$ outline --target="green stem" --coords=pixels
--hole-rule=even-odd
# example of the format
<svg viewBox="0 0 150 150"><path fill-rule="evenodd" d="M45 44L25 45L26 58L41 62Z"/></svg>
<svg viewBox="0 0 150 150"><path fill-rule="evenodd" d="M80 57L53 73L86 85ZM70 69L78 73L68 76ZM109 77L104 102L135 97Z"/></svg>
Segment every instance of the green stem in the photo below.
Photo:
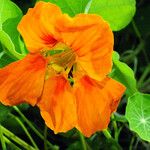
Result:
<svg viewBox="0 0 150 150"><path fill-rule="evenodd" d="M87 150L87 148L85 139L83 135L80 131L78 131L80 139L82 146L83 150Z"/></svg>
<svg viewBox="0 0 150 150"><path fill-rule="evenodd" d="M137 71L138 65L138 60L135 56L134 61L134 67L133 69L135 76Z"/></svg>
<svg viewBox="0 0 150 150"><path fill-rule="evenodd" d="M30 145L24 141L14 134L7 129L5 127L1 126L2 129L4 134L12 140L17 143L21 146L26 149L35 150L35 148L34 148Z"/></svg>
<svg viewBox="0 0 150 150"><path fill-rule="evenodd" d="M144 48L145 44L143 40L139 43L139 44L136 49L134 49L133 53L132 53L129 55L123 58L124 63L125 62L129 62L131 59L136 57Z"/></svg>
<svg viewBox="0 0 150 150"><path fill-rule="evenodd" d="M113 113L111 117L113 120L112 119L112 123L114 128L115 135L114 136L116 141L118 141L118 129L116 121L114 119L115 118Z"/></svg>
<svg viewBox="0 0 150 150"><path fill-rule="evenodd" d="M46 125L45 124L44 133L44 150L48 150L47 145L47 131L48 129Z"/></svg>
<svg viewBox="0 0 150 150"><path fill-rule="evenodd" d="M141 41L142 39L142 37L139 30L136 25L134 20L132 20L132 25L135 32L137 36Z"/></svg>
<svg viewBox="0 0 150 150"><path fill-rule="evenodd" d="M140 87L141 87L142 84L145 79L150 72L150 63L146 68L139 80L137 86Z"/></svg>
<svg viewBox="0 0 150 150"><path fill-rule="evenodd" d="M17 113L18 111L18 113L22 118L28 125L39 137L40 138L43 140L44 140L44 136L35 128L32 124L24 115L16 106L13 106L13 108L14 108ZM54 145L52 145L48 140L47 143L50 149L54 150L58 150L58 146Z"/></svg>
<svg viewBox="0 0 150 150"><path fill-rule="evenodd" d="M31 136L28 131L24 124L20 121L20 119L12 114L10 114L11 116L15 118L15 119L20 125L25 132L31 142L35 148L37 150L39 150L38 146L36 144Z"/></svg>
<svg viewBox="0 0 150 150"><path fill-rule="evenodd" d="M108 130L106 129L105 129L102 131L104 135L107 139L111 139L112 137Z"/></svg>
<svg viewBox="0 0 150 150"><path fill-rule="evenodd" d="M116 112L114 114L114 118L113 118L115 121L124 123L128 122L125 116L126 115L122 115Z"/></svg>
<svg viewBox="0 0 150 150"><path fill-rule="evenodd" d="M2 148L4 150L6 150L6 146L4 138L2 128L0 124L0 137Z"/></svg>
<svg viewBox="0 0 150 150"><path fill-rule="evenodd" d="M149 78L145 81L144 82L142 85L142 87L144 87L148 85L150 85L150 78Z"/></svg>
<svg viewBox="0 0 150 150"><path fill-rule="evenodd" d="M20 148L13 143L6 137L4 135L4 140L5 140L7 144L12 145L10 146L16 149L14 150L21 150L21 148Z"/></svg>
<svg viewBox="0 0 150 150"><path fill-rule="evenodd" d="M130 143L129 148L129 150L133 150L133 145L135 138L135 136L133 136Z"/></svg>
<svg viewBox="0 0 150 150"><path fill-rule="evenodd" d="M140 41L143 41L141 34L137 26L136 25L135 21L133 20L132 22L133 28L136 34ZM142 49L143 51L143 53L145 57L146 62L149 63L150 63L149 60L149 59L144 48Z"/></svg>

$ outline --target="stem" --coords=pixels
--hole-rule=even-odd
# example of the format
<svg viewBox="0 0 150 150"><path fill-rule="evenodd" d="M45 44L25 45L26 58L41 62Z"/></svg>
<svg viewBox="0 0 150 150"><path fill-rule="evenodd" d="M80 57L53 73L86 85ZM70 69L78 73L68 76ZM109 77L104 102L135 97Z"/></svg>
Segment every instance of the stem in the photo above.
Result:
<svg viewBox="0 0 150 150"><path fill-rule="evenodd" d="M130 143L129 148L129 150L133 150L133 145L135 138L135 136L133 136Z"/></svg>
<svg viewBox="0 0 150 150"><path fill-rule="evenodd" d="M150 63L146 68L144 72L140 78L137 85L139 86L137 87L141 87L141 85L147 76L150 72Z"/></svg>
<svg viewBox="0 0 150 150"><path fill-rule="evenodd" d="M40 138L43 140L44 140L44 136L35 128L32 124L24 115L16 106L13 106L13 108L14 108L17 113L18 111L18 113L22 118L28 125L39 137ZM50 149L54 150L58 150L58 146L54 145L52 145L48 140L47 143L48 144Z"/></svg>
<svg viewBox="0 0 150 150"><path fill-rule="evenodd" d="M80 139L82 146L83 150L87 150L86 142L84 137L82 133L79 131L78 131L80 138Z"/></svg>
<svg viewBox="0 0 150 150"><path fill-rule="evenodd" d="M150 78L149 78L143 83L142 87L146 87L146 86L150 85Z"/></svg>
<svg viewBox="0 0 150 150"><path fill-rule="evenodd" d="M123 58L124 63L125 62L129 62L130 59L131 61L131 59L136 57L144 48L145 44L143 40L140 40L142 41L138 44L137 48L133 51L134 52L129 55Z"/></svg>
<svg viewBox="0 0 150 150"><path fill-rule="evenodd" d="M114 114L114 118L117 122L121 122L124 123L128 122L125 116L126 115L122 115L116 112Z"/></svg>
<svg viewBox="0 0 150 150"><path fill-rule="evenodd" d="M6 137L4 135L4 140L5 140L7 144L12 145L15 149L16 150L21 150L21 148L20 148L13 143Z"/></svg>
<svg viewBox="0 0 150 150"><path fill-rule="evenodd" d="M4 150L6 150L6 146L4 138L2 128L0 124L0 136L2 148Z"/></svg>
<svg viewBox="0 0 150 150"><path fill-rule="evenodd" d="M133 20L132 22L133 28L136 34L140 41L143 41L141 34L137 26L136 25L135 21ZM145 57L146 62L149 63L149 58L147 56L145 49L143 47L142 51L143 49L143 53Z"/></svg>
<svg viewBox="0 0 150 150"><path fill-rule="evenodd" d="M115 135L114 136L116 141L118 141L118 129L116 121L114 119L115 118L113 113L111 117L113 120L112 119L113 128L114 126Z"/></svg>
<svg viewBox="0 0 150 150"><path fill-rule="evenodd" d="M105 129L102 131L104 135L107 139L111 139L112 137L108 130L106 129Z"/></svg>
<svg viewBox="0 0 150 150"><path fill-rule="evenodd" d="M135 76L137 72L138 60L135 56L134 61L134 69L133 69Z"/></svg>
<svg viewBox="0 0 150 150"><path fill-rule="evenodd" d="M36 144L31 136L28 131L24 124L20 121L20 119L12 114L10 114L11 116L15 118L15 119L20 125L25 132L28 137L35 148L37 150L39 150L38 146Z"/></svg>
<svg viewBox="0 0 150 150"><path fill-rule="evenodd" d="M44 133L44 150L48 150L47 145L47 131L48 129L46 125L45 124Z"/></svg>
<svg viewBox="0 0 150 150"><path fill-rule="evenodd" d="M137 36L141 41L142 39L142 37L139 30L136 25L134 20L132 20L132 25L135 32Z"/></svg>
<svg viewBox="0 0 150 150"><path fill-rule="evenodd" d="M35 150L34 148L24 141L14 134L5 128L6 127L1 126L2 129L4 134L12 140L17 143L21 146L26 149Z"/></svg>

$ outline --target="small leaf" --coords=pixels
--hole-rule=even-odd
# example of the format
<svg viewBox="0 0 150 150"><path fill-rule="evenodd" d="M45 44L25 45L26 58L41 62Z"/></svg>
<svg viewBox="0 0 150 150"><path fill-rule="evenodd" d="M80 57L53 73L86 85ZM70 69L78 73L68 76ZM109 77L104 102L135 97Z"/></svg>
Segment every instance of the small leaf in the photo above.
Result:
<svg viewBox="0 0 150 150"><path fill-rule="evenodd" d="M80 13L84 13L86 5L88 4L89 0L42 0L44 1L53 3L57 5L61 8L62 12L65 13L69 14L71 16L75 16L75 15Z"/></svg>
<svg viewBox="0 0 150 150"><path fill-rule="evenodd" d="M130 129L136 132L142 139L150 142L150 94L143 94L138 92L133 95L134 96L129 97L128 102L126 109L126 117L129 122Z"/></svg>
<svg viewBox="0 0 150 150"><path fill-rule="evenodd" d="M126 91L128 95L132 95L137 91L136 84L136 80L134 76L133 70L127 65L124 63L120 61L119 60L119 54L116 52L114 52L113 57L113 69L110 75L110 78L111 76L114 80L115 79L123 84L127 87L127 91Z"/></svg>
<svg viewBox="0 0 150 150"><path fill-rule="evenodd" d="M118 31L122 29L129 24L133 17L135 13L136 9L136 1L134 0L92 0L91 6L89 10L89 13L92 13L97 14L103 17L110 25L112 30L114 31Z"/></svg>

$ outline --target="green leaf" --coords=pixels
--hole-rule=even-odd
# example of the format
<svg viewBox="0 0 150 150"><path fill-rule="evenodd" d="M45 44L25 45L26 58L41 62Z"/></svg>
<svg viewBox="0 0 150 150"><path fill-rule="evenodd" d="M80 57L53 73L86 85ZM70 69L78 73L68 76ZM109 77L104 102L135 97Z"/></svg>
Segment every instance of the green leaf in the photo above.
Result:
<svg viewBox="0 0 150 150"><path fill-rule="evenodd" d="M114 31L118 31L122 29L129 24L133 17L135 13L136 9L136 1L134 0L92 0L91 6L89 10L89 13L92 13L97 14L103 17L109 23L112 30Z"/></svg>
<svg viewBox="0 0 150 150"><path fill-rule="evenodd" d="M16 58L20 59L24 57L24 56L20 54L15 51L15 47L11 39L7 33L6 33L2 30L0 30L0 41L3 46L7 49L6 52L11 55L15 58Z"/></svg>
<svg viewBox="0 0 150 150"><path fill-rule="evenodd" d="M57 5L61 8L62 12L65 13L69 14L71 16L75 16L75 15L80 13L84 13L86 5L88 4L89 0L42 0L44 1L53 3Z"/></svg>
<svg viewBox="0 0 150 150"><path fill-rule="evenodd" d="M111 77L116 80L120 82L126 86L127 88L127 95L132 95L137 91L136 84L136 80L134 76L133 70L126 64L120 61L119 60L119 54L116 52L114 52L113 57L113 69L110 75L110 77Z"/></svg>
<svg viewBox="0 0 150 150"><path fill-rule="evenodd" d="M2 29L2 25L7 19L12 18L20 17L21 19L22 13L18 6L14 3L9 0L0 0L0 29Z"/></svg>
<svg viewBox="0 0 150 150"><path fill-rule="evenodd" d="M5 53L4 53L2 57L0 59L0 68L4 67L12 62L16 61L10 57L10 56Z"/></svg>
<svg viewBox="0 0 150 150"><path fill-rule="evenodd" d="M129 97L128 102L126 109L126 118L128 119L129 123L130 129L137 133L142 139L150 142L150 94L144 94L136 92L133 96Z"/></svg>
<svg viewBox="0 0 150 150"><path fill-rule="evenodd" d="M15 51L17 51L17 52L25 54L26 52L25 53L25 48L24 43L22 48L20 41L21 42L20 34L17 29L17 26L20 21L20 18L18 17L14 18L11 18L6 20L3 24L3 31L5 31L9 36L11 40L15 47Z"/></svg>
<svg viewBox="0 0 150 150"><path fill-rule="evenodd" d="M14 3L9 0L0 0L1 5L0 6L0 42L2 46L3 50L5 50L6 53L16 59L20 59L23 58L25 53L26 53L24 45L22 47L22 45L19 32L17 30L17 26L23 14L22 13L18 6ZM21 53L23 54L20 54Z"/></svg>
<svg viewBox="0 0 150 150"><path fill-rule="evenodd" d="M0 41L2 45L6 47L6 49L12 49L10 50L15 51L15 47L10 38L9 35L2 30L0 32Z"/></svg>

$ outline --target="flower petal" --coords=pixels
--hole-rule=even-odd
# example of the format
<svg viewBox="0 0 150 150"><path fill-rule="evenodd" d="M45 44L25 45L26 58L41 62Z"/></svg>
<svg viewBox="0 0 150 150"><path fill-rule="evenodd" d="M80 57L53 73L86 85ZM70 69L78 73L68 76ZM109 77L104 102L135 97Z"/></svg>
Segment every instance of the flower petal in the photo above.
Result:
<svg viewBox="0 0 150 150"><path fill-rule="evenodd" d="M59 7L50 3L42 2L37 2L34 8L30 8L27 13L22 19L18 26L18 29L21 34L22 35L27 47L29 51L33 53L38 52L41 50L49 49L56 43L56 39L54 38L56 35L54 27L54 24L56 17L57 16L61 14Z"/></svg>
<svg viewBox="0 0 150 150"><path fill-rule="evenodd" d="M79 81L77 80L74 85L74 91L76 96L77 104L78 125L77 127L84 135L89 137L92 134L97 131L100 130L107 128L110 120L110 116L112 112L113 111L117 108L118 104L119 101L125 89L124 86L117 82L109 78L107 78L101 82L99 82L99 83L92 79L86 76L83 76Z"/></svg>
<svg viewBox="0 0 150 150"><path fill-rule="evenodd" d="M31 105L35 105L37 101L37 100L41 95L43 87L44 82L44 78L46 70L46 60L40 54L32 55L29 54L22 60L12 63L5 67L1 69L0 70L0 102L1 102L6 105L14 105L26 102L30 103Z"/></svg>
<svg viewBox="0 0 150 150"><path fill-rule="evenodd" d="M56 133L61 132L65 132L69 130L74 127L75 127L76 121L76 109L75 98L71 92L71 88L69 82L62 76L54 76L56 77L52 77L47 80L46 80L42 97L38 104L39 108L40 108L41 114L47 125L50 128Z"/></svg>
<svg viewBox="0 0 150 150"><path fill-rule="evenodd" d="M71 47L76 54L78 58L77 59L78 64L80 64L82 68L86 71L88 75L92 78L100 81L101 80L110 72L112 67L112 62L113 42L113 34L109 26L100 16L87 14L79 14L72 18L66 15L62 15L58 18L57 19L56 27L61 37L62 42L66 44Z"/></svg>

